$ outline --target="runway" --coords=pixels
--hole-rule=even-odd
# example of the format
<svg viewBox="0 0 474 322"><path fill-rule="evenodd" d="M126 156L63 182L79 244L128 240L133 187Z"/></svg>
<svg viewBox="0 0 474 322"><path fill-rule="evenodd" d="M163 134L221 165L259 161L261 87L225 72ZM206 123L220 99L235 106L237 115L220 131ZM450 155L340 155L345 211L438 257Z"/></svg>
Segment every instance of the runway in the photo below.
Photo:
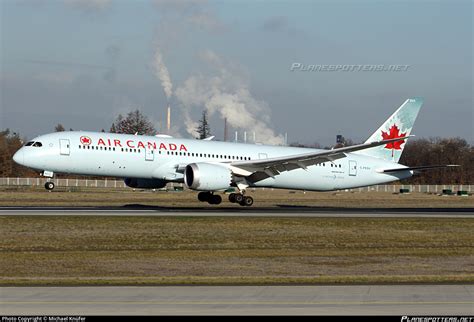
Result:
<svg viewBox="0 0 474 322"><path fill-rule="evenodd" d="M283 315L287 314L296 315L422 315L474 315L474 285L380 285L378 286L180 286L158 287L6 287L0 288L1 299L0 314L5 315L190 315L249 315L264 314Z"/></svg>
<svg viewBox="0 0 474 322"><path fill-rule="evenodd" d="M474 218L474 208L359 208L297 207L266 207L262 208L254 207L241 207L235 208L217 207L213 208L207 207L200 208L168 207L160 207L136 205L129 205L122 207L0 207L0 216L24 216L28 215L43 216L59 215L62 216L174 216L186 216L209 217L216 216L255 217L342 217L379 218Z"/></svg>

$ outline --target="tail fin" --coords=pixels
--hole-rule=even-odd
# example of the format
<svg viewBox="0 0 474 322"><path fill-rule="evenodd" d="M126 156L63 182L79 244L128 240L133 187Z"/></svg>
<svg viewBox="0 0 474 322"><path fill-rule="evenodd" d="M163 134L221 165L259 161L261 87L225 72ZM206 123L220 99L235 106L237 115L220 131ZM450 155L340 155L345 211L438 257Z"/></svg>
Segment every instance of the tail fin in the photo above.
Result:
<svg viewBox="0 0 474 322"><path fill-rule="evenodd" d="M423 98L410 98L405 101L364 143L367 143L400 137L409 136L413 127L415 121L423 102ZM398 163L404 148L406 141L401 141L395 142L359 151L357 153L392 161Z"/></svg>

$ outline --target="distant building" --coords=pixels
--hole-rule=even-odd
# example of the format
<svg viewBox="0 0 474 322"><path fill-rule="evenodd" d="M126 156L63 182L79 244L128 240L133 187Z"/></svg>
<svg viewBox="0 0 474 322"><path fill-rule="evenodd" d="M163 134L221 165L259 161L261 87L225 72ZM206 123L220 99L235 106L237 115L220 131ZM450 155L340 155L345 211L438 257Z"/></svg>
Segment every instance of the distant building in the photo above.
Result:
<svg viewBox="0 0 474 322"><path fill-rule="evenodd" d="M339 134L336 137L336 144L344 144L345 142L345 140L343 136Z"/></svg>
<svg viewBox="0 0 474 322"><path fill-rule="evenodd" d="M345 139L342 135L338 134L337 136L336 134L336 143L334 147L332 148L340 148L345 146Z"/></svg>

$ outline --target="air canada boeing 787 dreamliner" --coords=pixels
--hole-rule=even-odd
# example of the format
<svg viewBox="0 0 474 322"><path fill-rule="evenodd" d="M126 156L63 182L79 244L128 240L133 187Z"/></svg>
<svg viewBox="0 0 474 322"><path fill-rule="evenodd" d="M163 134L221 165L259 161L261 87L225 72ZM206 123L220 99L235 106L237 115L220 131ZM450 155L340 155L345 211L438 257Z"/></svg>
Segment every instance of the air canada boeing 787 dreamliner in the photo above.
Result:
<svg viewBox="0 0 474 322"><path fill-rule="evenodd" d="M183 182L190 189L199 191L198 200L217 205L223 201L218 192L234 187L238 193L229 194L229 201L244 206L252 206L253 198L245 194L248 187L264 187L318 191L339 190L386 183L411 177L417 171L455 165L444 165L409 167L398 163L422 103L422 98L409 98L362 144L326 150L280 146L275 146L174 138L166 135L148 136L79 131L59 132L38 136L17 151L13 158L16 163L41 171L44 176L51 178L57 173L119 177L124 179L127 186L135 188L162 188L169 182ZM44 186L49 190L54 189L54 182L48 181Z"/></svg>

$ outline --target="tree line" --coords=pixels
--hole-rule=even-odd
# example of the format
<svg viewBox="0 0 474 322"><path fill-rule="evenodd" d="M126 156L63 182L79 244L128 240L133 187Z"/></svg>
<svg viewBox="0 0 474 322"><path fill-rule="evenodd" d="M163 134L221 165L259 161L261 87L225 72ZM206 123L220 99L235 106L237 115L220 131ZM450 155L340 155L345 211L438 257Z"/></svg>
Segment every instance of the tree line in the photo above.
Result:
<svg viewBox="0 0 474 322"><path fill-rule="evenodd" d="M458 168L436 169L425 171L421 174L404 181L404 183L417 184L474 184L474 146L470 145L466 140L458 137L454 138L442 138L437 137L433 138L428 138L412 139L408 142L400 159L400 163L411 166L435 165L456 164L462 166Z"/></svg>
<svg viewBox="0 0 474 322"><path fill-rule="evenodd" d="M474 147L465 140L461 138L421 138L408 140L399 163L410 166L456 164L460 165L460 168L443 169L426 171L420 175L403 181L403 183L418 184L474 184ZM34 177L38 175L35 171L16 164L12 159L15 152L25 143L18 133L6 129L0 132L0 177ZM108 132L144 135L155 135L157 132L150 120L138 110L129 112L126 116L119 115L113 123ZM203 112L197 132L200 139L210 136L210 129L205 111ZM306 145L293 143L292 146L319 148L322 147L317 143ZM66 131L62 124L57 124L54 129L58 131ZM348 146L354 143L349 139L344 139L344 145Z"/></svg>

